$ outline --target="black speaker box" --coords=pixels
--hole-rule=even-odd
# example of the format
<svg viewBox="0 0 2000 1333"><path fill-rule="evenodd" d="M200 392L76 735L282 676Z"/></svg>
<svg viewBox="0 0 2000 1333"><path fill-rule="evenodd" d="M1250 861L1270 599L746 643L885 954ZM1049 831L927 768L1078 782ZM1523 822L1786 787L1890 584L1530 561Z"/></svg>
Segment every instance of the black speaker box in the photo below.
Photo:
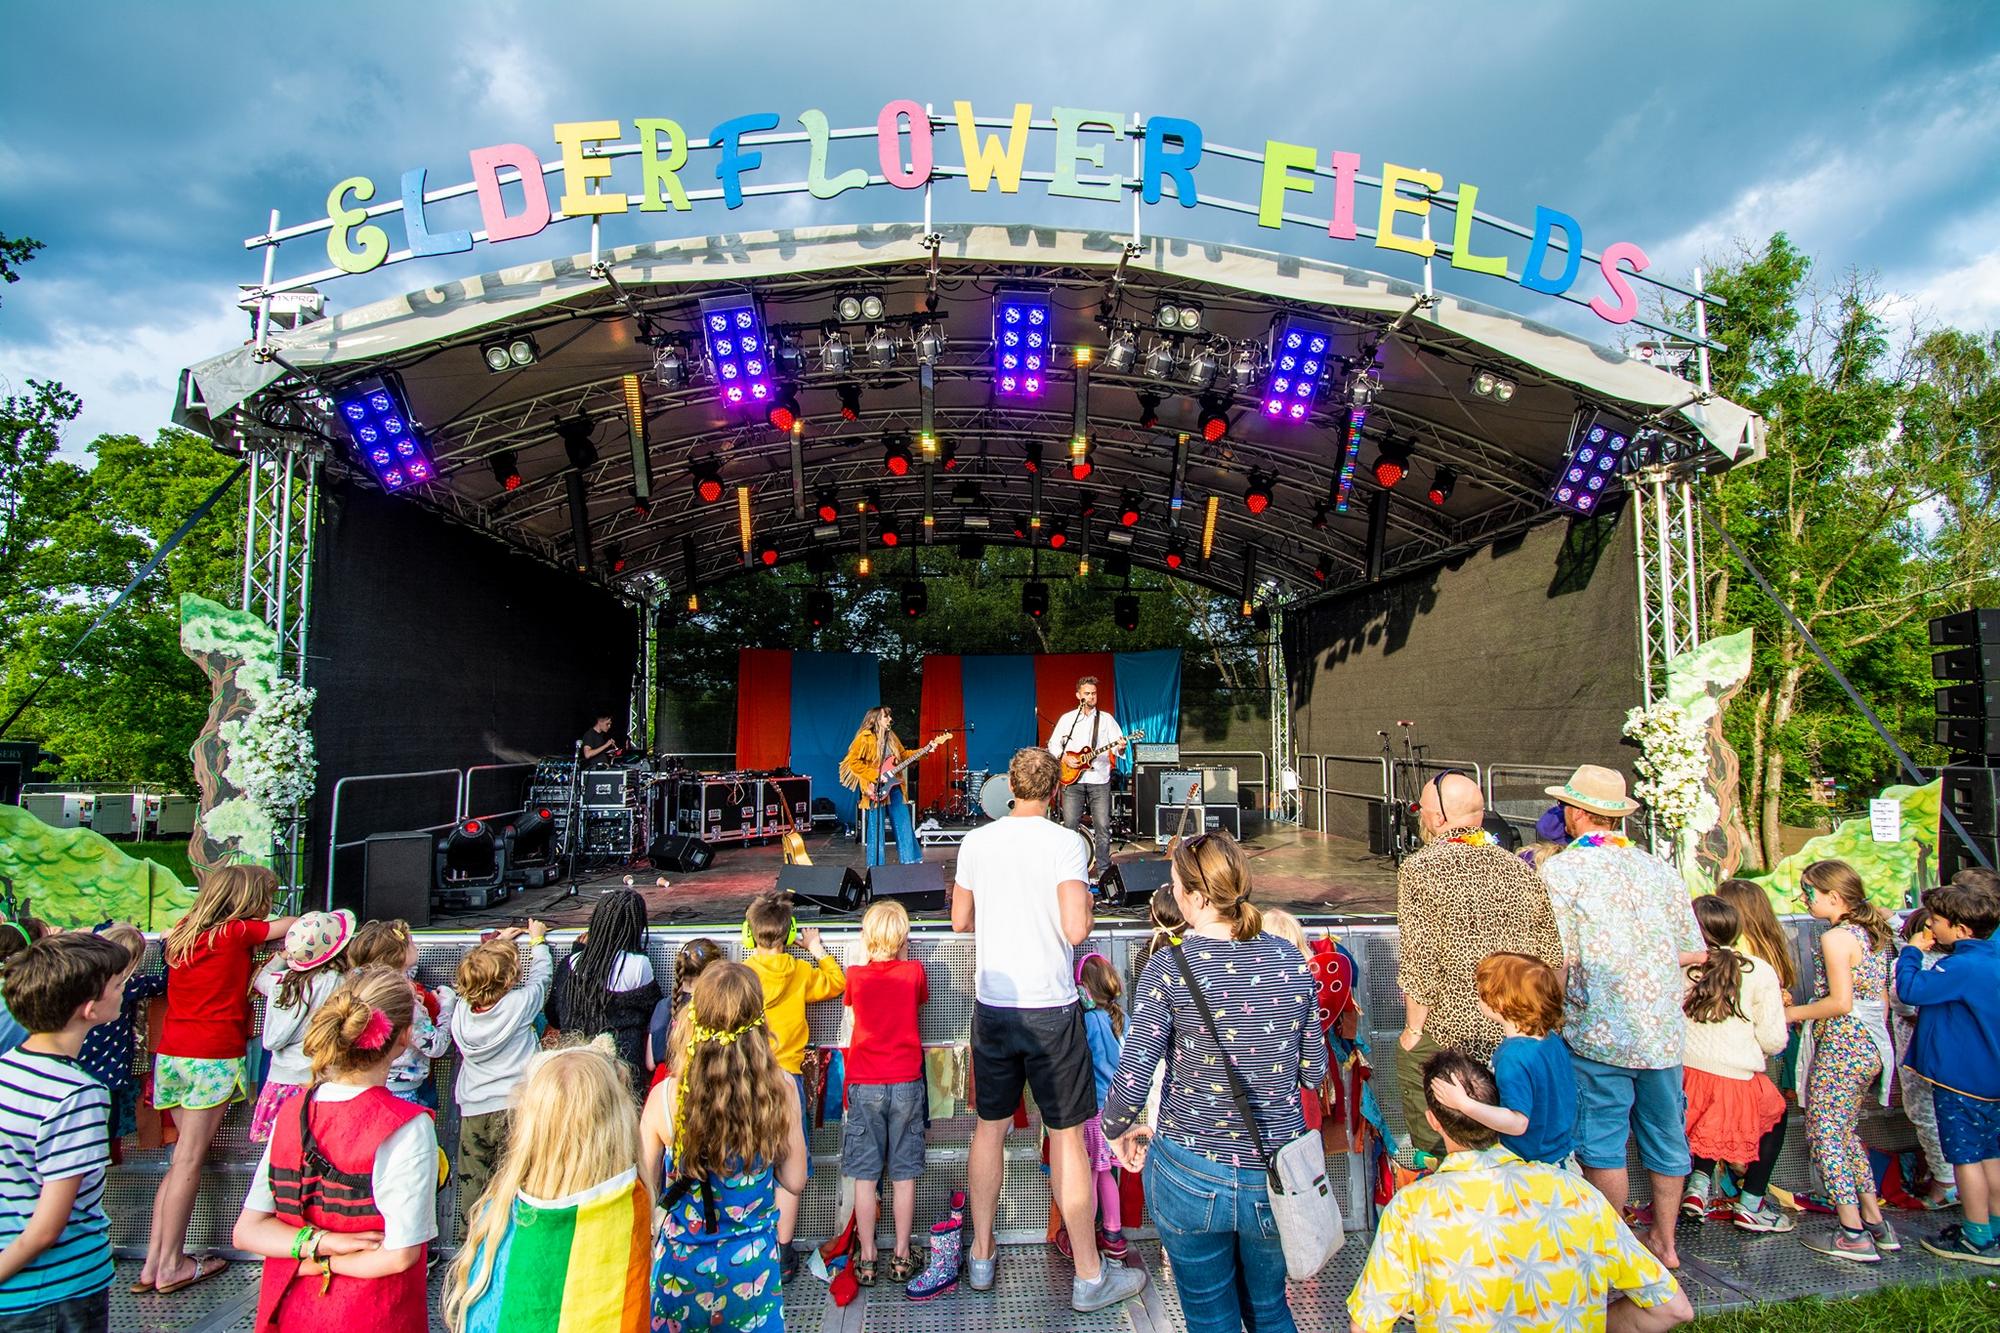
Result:
<svg viewBox="0 0 2000 1333"><path fill-rule="evenodd" d="M800 902L817 907L822 912L854 913L866 905L869 890L859 875L853 868L823 865L787 865L780 868L775 888Z"/></svg>
<svg viewBox="0 0 2000 1333"><path fill-rule="evenodd" d="M2000 714L2000 679L1963 682L1937 687L1934 694L1934 711L1940 717L1984 718Z"/></svg>
<svg viewBox="0 0 2000 1333"><path fill-rule="evenodd" d="M1948 825L1944 823L1939 832L1937 877L1940 882L1949 882L1959 870L1977 868L1979 863ZM2000 839L1973 831L1973 837L1990 866L2000 867Z"/></svg>
<svg viewBox="0 0 2000 1333"><path fill-rule="evenodd" d="M430 926L434 865L434 836L427 832L375 834L364 839L361 894L357 914L362 921L403 919L416 929Z"/></svg>
<svg viewBox="0 0 2000 1333"><path fill-rule="evenodd" d="M2000 769L1977 767L1952 766L1943 770L1941 798L1944 806L1957 816L1974 837L2000 837ZM1943 825L1944 835L1950 836L1949 823Z"/></svg>
<svg viewBox="0 0 2000 1333"><path fill-rule="evenodd" d="M1935 721L1935 738L1937 743L1957 755L1978 756L2000 755L2000 717L1970 718L1939 717Z"/></svg>
<svg viewBox="0 0 2000 1333"><path fill-rule="evenodd" d="M2000 609L1970 609L1934 618L1929 623L1930 642L1937 647L1985 644L2000 646Z"/></svg>
<svg viewBox="0 0 2000 1333"><path fill-rule="evenodd" d="M868 871L868 893L870 900L892 898L902 902L907 912L914 918L920 913L947 911L949 906L949 890L942 862L920 862L909 864L885 864L874 867Z"/></svg>
<svg viewBox="0 0 2000 1333"><path fill-rule="evenodd" d="M1117 862L1107 871L1104 879L1106 900L1113 905L1144 907L1155 893L1167 890L1171 882L1170 864L1166 859Z"/></svg>
<svg viewBox="0 0 2000 1333"><path fill-rule="evenodd" d="M656 868L684 873L694 873L707 869L713 860L714 853L711 847L696 837L672 833L664 833L655 837L649 849L649 856Z"/></svg>

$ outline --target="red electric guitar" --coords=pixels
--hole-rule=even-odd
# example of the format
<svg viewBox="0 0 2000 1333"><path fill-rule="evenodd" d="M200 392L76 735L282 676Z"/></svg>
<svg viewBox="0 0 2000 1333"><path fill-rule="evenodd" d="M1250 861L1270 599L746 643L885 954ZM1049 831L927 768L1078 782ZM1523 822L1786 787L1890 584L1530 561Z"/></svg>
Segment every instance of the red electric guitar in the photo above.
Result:
<svg viewBox="0 0 2000 1333"><path fill-rule="evenodd" d="M955 733L948 731L939 734L920 749L905 753L899 761L890 755L885 755L881 764L876 782L869 787L866 793L871 803L878 803L886 799L890 789L897 784L904 772L920 760L951 739Z"/></svg>

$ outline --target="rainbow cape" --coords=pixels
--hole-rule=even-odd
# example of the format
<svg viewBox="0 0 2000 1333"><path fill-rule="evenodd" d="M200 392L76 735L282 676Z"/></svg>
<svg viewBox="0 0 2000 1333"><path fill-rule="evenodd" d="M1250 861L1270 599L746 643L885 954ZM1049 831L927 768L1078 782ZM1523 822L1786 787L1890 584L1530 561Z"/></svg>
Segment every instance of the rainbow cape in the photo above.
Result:
<svg viewBox="0 0 2000 1333"><path fill-rule="evenodd" d="M650 1200L632 1170L583 1192L549 1202L518 1196L495 1258L491 1283L467 1312L465 1333L647 1333L650 1322Z"/></svg>

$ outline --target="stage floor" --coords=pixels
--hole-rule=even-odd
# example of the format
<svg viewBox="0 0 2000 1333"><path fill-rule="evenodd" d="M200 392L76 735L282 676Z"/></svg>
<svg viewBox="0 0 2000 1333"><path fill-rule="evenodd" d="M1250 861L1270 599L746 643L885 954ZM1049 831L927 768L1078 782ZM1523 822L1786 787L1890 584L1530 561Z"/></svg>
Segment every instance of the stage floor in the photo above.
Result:
<svg viewBox="0 0 2000 1333"><path fill-rule="evenodd" d="M645 896L653 923L687 927L735 925L753 896L774 887L783 859L780 844L720 844L710 868L697 874L616 868L581 874L577 880L523 892L490 910L434 914L432 929L486 929L534 916L559 927L583 925L601 894L628 882ZM1393 916L1395 909L1395 867L1387 857L1370 854L1365 844L1281 824L1268 823L1243 845L1253 864L1253 899L1261 905L1283 907L1308 920ZM861 843L835 834L811 837L807 849L814 864L862 868L865 857ZM1115 846L1112 859L1117 863L1160 858L1164 853L1146 841ZM940 845L926 849L926 861L942 861L949 871L956 859L956 847ZM808 910L801 919L811 925L815 915Z"/></svg>

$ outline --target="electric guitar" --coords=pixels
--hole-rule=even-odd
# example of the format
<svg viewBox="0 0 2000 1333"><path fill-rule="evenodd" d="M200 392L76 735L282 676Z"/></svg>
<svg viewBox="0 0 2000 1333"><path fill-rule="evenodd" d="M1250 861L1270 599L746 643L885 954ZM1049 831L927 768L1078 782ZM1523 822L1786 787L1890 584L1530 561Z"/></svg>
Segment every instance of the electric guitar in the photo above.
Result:
<svg viewBox="0 0 2000 1333"><path fill-rule="evenodd" d="M1174 842L1178 843L1186 838L1186 826L1190 812L1201 805L1201 786L1197 783L1190 788L1181 810Z"/></svg>
<svg viewBox="0 0 2000 1333"><path fill-rule="evenodd" d="M1083 747L1068 751L1062 756L1058 789L1076 783L1098 758L1116 746L1143 739L1146 734L1142 731L1134 731L1117 740L1095 748Z"/></svg>
<svg viewBox="0 0 2000 1333"><path fill-rule="evenodd" d="M897 784L903 773L924 757L951 739L955 733L948 731L939 734L920 749L905 753L900 762L889 755L885 755L879 769L877 780L869 786L866 793L871 803L879 803L886 799L891 787Z"/></svg>

